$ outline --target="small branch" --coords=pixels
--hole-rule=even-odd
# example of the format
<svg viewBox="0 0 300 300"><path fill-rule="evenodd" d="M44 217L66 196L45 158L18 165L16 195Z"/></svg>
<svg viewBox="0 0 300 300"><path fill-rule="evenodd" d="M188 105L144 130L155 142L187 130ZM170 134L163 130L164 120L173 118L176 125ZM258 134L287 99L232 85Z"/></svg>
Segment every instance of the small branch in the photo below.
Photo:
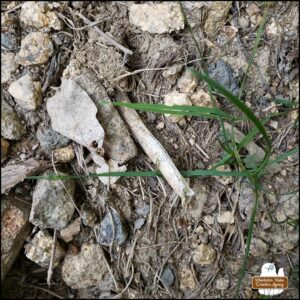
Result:
<svg viewBox="0 0 300 300"><path fill-rule="evenodd" d="M156 166L170 185L174 190L181 198L184 202L186 198L190 197L195 194L178 170L170 157L166 151L156 138L152 134L145 125L135 110L124 107L119 107L123 117L130 128L133 134L147 155ZM130 102L126 94L121 92L116 95L116 101L126 102Z"/></svg>
<svg viewBox="0 0 300 300"><path fill-rule="evenodd" d="M57 230L55 229L52 243L51 256L48 270L47 275L47 283L49 286L49 288L51 284L51 280L53 272L53 266L54 262L55 250L57 234Z"/></svg>
<svg viewBox="0 0 300 300"><path fill-rule="evenodd" d="M109 42L116 47L121 50L127 55L132 55L133 53L133 52L117 42L106 34L101 30L97 27L95 26L91 27L97 32ZM91 25L92 23L94 23L89 20L79 12L76 12L76 15L82 19L86 24Z"/></svg>

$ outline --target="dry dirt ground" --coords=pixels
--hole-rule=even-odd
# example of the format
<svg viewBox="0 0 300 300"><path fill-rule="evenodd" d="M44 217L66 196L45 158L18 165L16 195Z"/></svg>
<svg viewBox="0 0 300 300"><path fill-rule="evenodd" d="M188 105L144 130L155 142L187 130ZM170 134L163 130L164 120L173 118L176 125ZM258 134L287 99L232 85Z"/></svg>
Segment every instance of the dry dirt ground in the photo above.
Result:
<svg viewBox="0 0 300 300"><path fill-rule="evenodd" d="M125 218L129 234L125 243L119 246L103 247L113 278L109 272L100 285L79 289L71 289L61 278L61 263L54 269L50 288L46 282L48 269L33 262L24 255L24 247L2 283L2 298L111 298L124 291L120 298L228 298L234 295L244 252L254 194L247 180L238 178L197 177L187 180L196 193L196 198L184 204L164 179L156 177L121 177L109 190L96 178L76 180L75 201L79 209L85 202L94 210L99 224L111 202ZM168 33L148 33L129 21L129 9L132 4L152 3L152 1L110 1L106 2L88 1L60 1L51 9L58 15L61 25L60 30L50 29L49 33L54 45L54 55L45 63L32 66L19 65L9 80L1 85L3 99L11 105L26 126L26 134L18 141L9 140L8 158L1 166L33 158L51 163L51 151L42 148L37 137L38 126L52 127L46 107L47 99L54 95L62 79L85 69L93 70L105 88L110 99L114 101L118 85L126 90L131 101L142 103L164 103L164 96L178 89L178 80L186 66L198 69L200 60L194 43L187 27ZM273 98L285 98L298 105L299 82L298 77L298 3L289 1L271 2L264 32L245 84L243 99L260 119L272 112L281 113L265 126L272 140L274 156L294 149L298 144L297 110L274 102ZM297 154L284 161L272 174L263 177L261 198L255 223L250 257L239 298L257 298L260 294L251 288L251 276L260 275L262 264L269 262L284 270L289 279L289 288L276 298L299 298L298 222L298 209L299 201L298 188L299 163ZM227 2L183 1L184 7L204 57L203 65L219 74L218 61L226 62L237 85L241 84L264 11L264 2L255 1ZM223 157L224 151L220 144L220 122L192 116L176 122L161 114L138 112L145 124L166 150L179 170L207 169ZM9 84L29 72L42 84L42 105L35 111L23 111L7 91ZM19 23L20 7L8 14L17 21L1 27L1 52L19 52L21 39L38 29ZM77 253L83 243L96 243L92 228L81 224L81 231L69 243L58 240L68 253ZM79 157L87 158L88 153L71 140L69 144L77 155L71 162L57 164L57 169L73 175L75 170L81 171ZM157 169L136 142L138 154L126 163L127 169L132 171ZM119 49L107 43L92 27L88 27L75 12L79 12L91 21L101 20L96 26L134 54L126 55ZM24 180L9 191L23 196L30 205L36 180ZM237 110L220 95L215 93L219 107L236 116ZM5 11L22 3L18 1L2 1L1 6L1 18ZM235 122L235 126L246 135L253 126L248 122ZM218 217L225 211L233 212L234 220L224 224ZM6 33L14 47L10 49L2 45L2 33ZM182 66L172 76L165 73L171 66ZM196 89L207 91L203 82L199 82ZM258 146L263 146L261 138L257 136L255 141ZM145 210L145 218L141 218L141 207ZM76 211L71 220L79 218ZM164 280L160 280L165 269ZM227 5L227 9L218 14Z"/></svg>

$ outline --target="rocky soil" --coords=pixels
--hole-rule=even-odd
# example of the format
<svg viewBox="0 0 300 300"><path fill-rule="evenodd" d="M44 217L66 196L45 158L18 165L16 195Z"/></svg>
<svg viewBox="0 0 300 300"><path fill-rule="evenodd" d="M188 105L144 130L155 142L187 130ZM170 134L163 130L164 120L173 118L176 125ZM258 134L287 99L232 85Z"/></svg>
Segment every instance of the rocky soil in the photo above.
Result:
<svg viewBox="0 0 300 300"><path fill-rule="evenodd" d="M254 199L253 187L246 179L237 177L196 177L184 180L184 194L167 180L159 177L75 177L92 173L156 170L163 166L149 156L151 144L143 143L126 116L126 110L114 107L113 102L120 99L120 90L131 102L212 107L205 83L195 78L188 68L199 69L204 66L211 77L238 96L264 12L265 2L256 1L182 1L183 6L201 51L200 57L181 12L179 2L145 1L63 1L57 2L1 1L1 174L1 274L3 298L76 298L91 299L132 298L229 298L234 295L243 258ZM272 113L277 114L265 125L272 141L272 158L298 147L299 77L298 73L299 35L299 8L297 2L271 2L264 32L246 80L242 100L261 120ZM260 275L263 263L274 263L277 269L282 268L289 279L289 287L278 298L299 298L299 266L299 195L298 190L299 160L297 152L279 164L270 166L261 183L262 188L246 274L239 294L239 298L257 298L260 294L251 288L251 276ZM179 170L208 169L225 155L221 145L220 124L217 120L194 117L138 112L138 116ZM264 149L261 137L257 136L240 154L244 157L263 157ZM233 128L238 143L253 127L247 121L225 124L226 129ZM213 92L218 107L235 116L240 114L222 95ZM63 176L76 175L68 180L27 179L29 176L50 174ZM233 170L234 166L229 164L219 170ZM275 99L288 99L289 106Z"/></svg>

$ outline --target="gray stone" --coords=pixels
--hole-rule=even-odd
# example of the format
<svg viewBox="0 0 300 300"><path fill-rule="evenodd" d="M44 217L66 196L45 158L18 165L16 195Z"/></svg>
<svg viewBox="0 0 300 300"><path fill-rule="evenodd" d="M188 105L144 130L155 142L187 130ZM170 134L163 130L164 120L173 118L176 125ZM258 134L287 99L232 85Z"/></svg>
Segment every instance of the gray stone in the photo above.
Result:
<svg viewBox="0 0 300 300"><path fill-rule="evenodd" d="M279 204L275 212L275 216L278 222L282 222L286 220L288 217L292 219L297 219L299 216L299 195L300 194L296 193L295 194L285 195L281 196L278 202Z"/></svg>
<svg viewBox="0 0 300 300"><path fill-rule="evenodd" d="M5 138L11 140L20 140L25 133L26 131L24 126L22 125L20 120L12 107L3 99L1 99L1 135Z"/></svg>
<svg viewBox="0 0 300 300"><path fill-rule="evenodd" d="M21 42L21 48L17 55L17 62L20 64L25 66L41 64L48 62L54 51L53 45L50 39L48 34L40 32L32 32L25 37Z"/></svg>
<svg viewBox="0 0 300 300"><path fill-rule="evenodd" d="M43 125L40 125L37 131L37 132L36 136L39 141L42 148L46 150L52 150L58 148L60 148L66 145L67 145L70 140L66 137L54 131L51 127L52 126L47 127Z"/></svg>
<svg viewBox="0 0 300 300"><path fill-rule="evenodd" d="M58 92L47 100L47 110L50 116L52 128L57 132L73 140L89 149L94 148L101 148L103 143L104 135L104 130L96 118L97 108L86 92L76 83L72 80L62 78L62 83Z"/></svg>
<svg viewBox="0 0 300 300"><path fill-rule="evenodd" d="M12 34L8 33L2 33L1 31L1 47L2 47L10 51L15 51L17 47L17 41L16 37Z"/></svg>
<svg viewBox="0 0 300 300"><path fill-rule="evenodd" d="M98 111L97 118L104 130L105 136L103 146L109 157L121 164L136 156L137 150L135 145L124 122L110 100L103 86L97 78L96 74L91 71L88 71L81 75L73 77L72 78L82 89L86 91L97 107ZM105 100L106 104L101 104L99 100Z"/></svg>
<svg viewBox="0 0 300 300"><path fill-rule="evenodd" d="M59 230L65 228L73 215L75 209L73 204L74 202L74 196L75 182L72 180L67 180L63 182L63 183L57 180L52 180L40 179L37 183L34 190L33 195L33 199L31 211L30 216L30 222L37 226L41 228L50 228ZM47 171L42 175L48 175L54 173L54 171ZM65 175L67 174L59 173L61 175Z"/></svg>
<svg viewBox="0 0 300 300"><path fill-rule="evenodd" d="M148 214L150 210L150 206L151 205L147 204L145 205L141 208L137 208L136 211L137 214L143 216L143 217L147 217Z"/></svg>
<svg viewBox="0 0 300 300"><path fill-rule="evenodd" d="M139 229L144 225L145 221L145 219L143 218L139 218L135 221L134 226L134 230L138 230Z"/></svg>
<svg viewBox="0 0 300 300"><path fill-rule="evenodd" d="M23 109L28 110L36 110L39 105L41 104L42 96L41 87L41 83L37 81L33 81L33 78L28 74L26 74L26 75L11 83L8 88L8 92L14 97L16 101Z"/></svg>
<svg viewBox="0 0 300 300"><path fill-rule="evenodd" d="M81 252L76 255L67 255L64 260L62 268L62 277L66 284L74 289L79 289L101 284L104 274L108 271L106 265L104 255L101 246L97 244L83 244L81 248Z"/></svg>
<svg viewBox="0 0 300 300"><path fill-rule="evenodd" d="M233 72L229 64L228 64L222 60L218 60L217 63L210 65L208 69L208 74L209 76L220 84L224 86L229 90L235 95L238 95L239 91L239 88L237 83L234 77Z"/></svg>
<svg viewBox="0 0 300 300"><path fill-rule="evenodd" d="M262 240L263 239L256 238L252 238L250 246L250 254L256 257L262 256L267 254L269 249L269 245Z"/></svg>
<svg viewBox="0 0 300 300"><path fill-rule="evenodd" d="M102 245L106 246L110 246L112 242L118 244L116 245L120 245L123 244L126 240L128 236L128 232L127 227L122 217L121 216L115 209L111 208L110 210L111 211L106 214L101 223L95 226L96 233L98 242Z"/></svg>
<svg viewBox="0 0 300 300"><path fill-rule="evenodd" d="M28 258L36 263L42 267L48 267L49 265L52 253L52 249L53 237L45 230L38 232L34 237L31 242L27 243L24 247L25 247L25 254ZM64 249L60 245L58 241L56 241L56 244L54 257L53 266L56 267L61 259L65 254Z"/></svg>
<svg viewBox="0 0 300 300"><path fill-rule="evenodd" d="M175 278L173 272L171 268L167 267L163 272L160 278L160 279L164 285L168 288L169 287L173 284Z"/></svg>

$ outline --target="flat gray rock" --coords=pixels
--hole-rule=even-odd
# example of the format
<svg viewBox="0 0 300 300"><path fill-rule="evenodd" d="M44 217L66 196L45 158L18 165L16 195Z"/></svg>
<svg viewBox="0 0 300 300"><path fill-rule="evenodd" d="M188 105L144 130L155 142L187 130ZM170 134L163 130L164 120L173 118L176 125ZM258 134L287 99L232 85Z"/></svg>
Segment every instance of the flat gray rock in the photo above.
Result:
<svg viewBox="0 0 300 300"><path fill-rule="evenodd" d="M47 110L51 119L52 128L57 132L67 137L88 148L88 149L97 147L98 148L102 147L104 136L104 131L96 118L97 108L86 92L76 83L72 80L69 80L62 78L62 83L58 92L52 97L47 100Z"/></svg>

